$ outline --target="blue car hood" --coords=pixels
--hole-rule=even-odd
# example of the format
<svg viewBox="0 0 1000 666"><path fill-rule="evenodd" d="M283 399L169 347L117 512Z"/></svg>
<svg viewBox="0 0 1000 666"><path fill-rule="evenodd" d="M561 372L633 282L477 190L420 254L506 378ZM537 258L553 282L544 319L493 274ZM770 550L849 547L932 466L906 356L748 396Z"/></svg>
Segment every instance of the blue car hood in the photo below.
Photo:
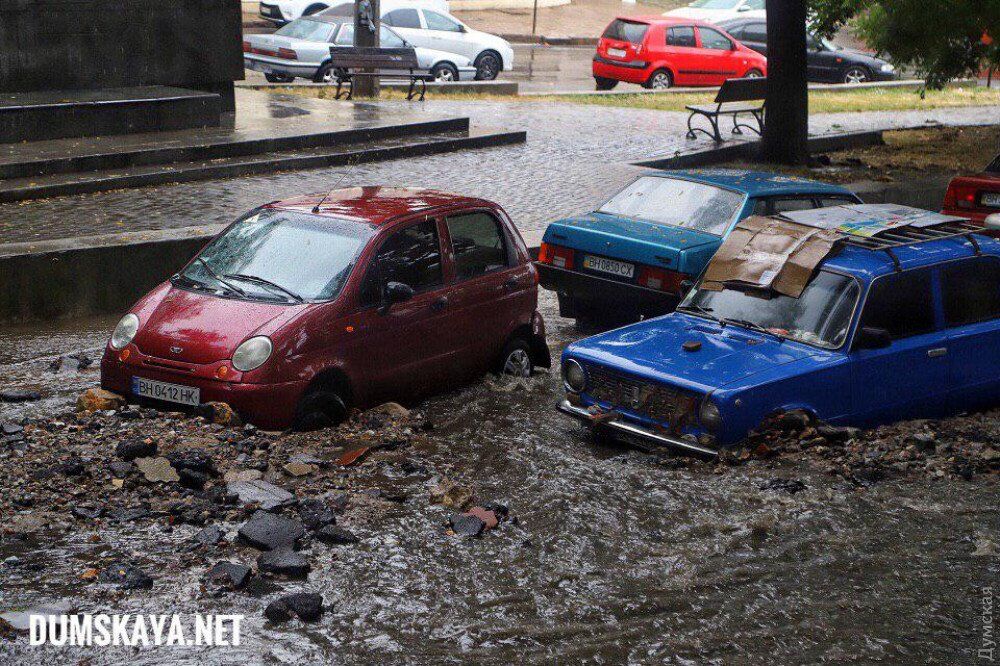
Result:
<svg viewBox="0 0 1000 666"><path fill-rule="evenodd" d="M708 320L675 313L591 337L570 345L565 352L567 356L600 364L606 367L701 393L733 386L761 372L825 352L794 342L732 326L723 327ZM686 342L702 343L698 351L685 351L682 346Z"/></svg>
<svg viewBox="0 0 1000 666"><path fill-rule="evenodd" d="M543 237L544 242L624 260L655 266L694 275L700 272L722 242L722 238L716 235L597 212L561 220L551 223Z"/></svg>

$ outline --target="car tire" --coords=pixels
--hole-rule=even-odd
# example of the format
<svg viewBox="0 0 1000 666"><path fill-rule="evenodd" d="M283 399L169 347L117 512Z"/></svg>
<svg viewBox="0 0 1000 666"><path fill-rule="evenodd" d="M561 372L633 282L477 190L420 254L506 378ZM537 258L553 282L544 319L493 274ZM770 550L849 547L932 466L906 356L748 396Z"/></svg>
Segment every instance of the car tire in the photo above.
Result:
<svg viewBox="0 0 1000 666"><path fill-rule="evenodd" d="M293 81L294 77L278 74L264 74L266 81L270 83L288 83Z"/></svg>
<svg viewBox="0 0 1000 666"><path fill-rule="evenodd" d="M335 78L333 72L333 66L329 63L325 63L319 68L313 78L313 82L318 83L335 83Z"/></svg>
<svg viewBox="0 0 1000 666"><path fill-rule="evenodd" d="M849 66L844 72L841 81L846 84L850 84L863 83L868 81L872 78L870 73L864 66Z"/></svg>
<svg viewBox="0 0 1000 666"><path fill-rule="evenodd" d="M459 74L457 68L450 63L438 63L431 69L431 75L434 81L444 83L457 81L459 78Z"/></svg>
<svg viewBox="0 0 1000 666"><path fill-rule="evenodd" d="M321 4L315 4L306 8L306 9L301 16L312 16L329 8L325 5Z"/></svg>
<svg viewBox="0 0 1000 666"><path fill-rule="evenodd" d="M476 59L474 63L476 70L475 80L483 80L488 81L495 80L503 68L503 62L500 54L495 51L487 50L480 54Z"/></svg>
<svg viewBox="0 0 1000 666"><path fill-rule="evenodd" d="M618 80L601 77L595 77L595 82L596 90L601 91L606 91L614 89L617 86Z"/></svg>
<svg viewBox="0 0 1000 666"><path fill-rule="evenodd" d="M673 87L673 77L670 71L666 69L658 69L652 73L643 85L649 89L667 89Z"/></svg>
<svg viewBox="0 0 1000 666"><path fill-rule="evenodd" d="M527 341L519 337L510 340L505 346L499 357L494 370L495 374L519 377L530 377L534 371L534 366L530 346Z"/></svg>
<svg viewBox="0 0 1000 666"><path fill-rule="evenodd" d="M327 387L318 387L307 392L300 401L293 424L293 429L299 431L311 431L335 426L345 420L347 415L347 408L339 393Z"/></svg>
<svg viewBox="0 0 1000 666"><path fill-rule="evenodd" d="M759 69L753 68L747 72L744 78L763 78L764 76L763 72Z"/></svg>

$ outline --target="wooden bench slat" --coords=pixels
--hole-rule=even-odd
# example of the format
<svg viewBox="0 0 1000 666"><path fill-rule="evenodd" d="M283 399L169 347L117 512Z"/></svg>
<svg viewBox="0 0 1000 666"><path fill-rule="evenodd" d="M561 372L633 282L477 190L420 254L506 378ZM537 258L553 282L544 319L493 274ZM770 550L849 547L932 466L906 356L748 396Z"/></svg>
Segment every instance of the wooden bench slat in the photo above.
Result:
<svg viewBox="0 0 1000 666"><path fill-rule="evenodd" d="M767 88L766 78L758 78L728 79L722 84L712 104L698 104L685 106L690 112L688 120L688 138L694 138L697 132L702 132L717 142L721 142L722 138L719 129L719 117L725 115L733 115L733 134L742 134L741 128L746 128L759 134L763 131L765 103ZM702 128L692 126L693 119L699 115L706 117L711 124L713 133ZM738 121L739 114L751 114L757 123L757 128ZM749 102L759 102L754 105Z"/></svg>

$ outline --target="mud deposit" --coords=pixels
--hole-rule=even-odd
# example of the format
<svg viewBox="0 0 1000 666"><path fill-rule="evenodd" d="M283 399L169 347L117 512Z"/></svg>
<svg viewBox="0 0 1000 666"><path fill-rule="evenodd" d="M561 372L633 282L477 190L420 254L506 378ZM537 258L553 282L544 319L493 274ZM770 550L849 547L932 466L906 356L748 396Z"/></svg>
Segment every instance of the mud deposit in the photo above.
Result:
<svg viewBox="0 0 1000 666"><path fill-rule="evenodd" d="M69 397L96 380L92 370L46 369L53 357L73 352L68 347L9 356L3 387L37 385L47 396L39 408L3 405L0 421L25 423L24 440L0 443L0 611L65 600L80 612L245 614L241 646L222 648L30 647L25 635L0 636L0 664L49 664L574 663L764 664L769 663L974 663L983 640L983 587L997 584L999 527L997 474L981 456L969 475L953 451L993 451L1000 435L996 414L858 436L885 443L881 462L865 458L879 446L820 444L798 432L741 461L705 463L599 445L552 408L562 392L556 372L516 383L490 380L426 401L405 418L364 416L345 429L285 437L163 414L72 416ZM336 525L356 535L358 542L330 546L309 529L297 548L312 569L303 581L256 571L259 551L236 536L255 510L226 494L226 472L253 469L300 501L321 500L335 515ZM200 450L211 456L215 469L182 484L149 482L138 468L113 467L119 442L137 438L157 441L157 454L182 467L176 452ZM510 509L507 519L476 537L458 535L446 525L457 509L432 500L432 493L446 478L472 491L471 505ZM325 611L317 621L272 623L262 615L269 602L298 590L322 594ZM204 576L219 560L249 565L255 574L239 591L217 590ZM127 589L100 576L112 563L126 563L153 578L150 589ZM546 305L555 350L578 335ZM197 546L196 535L212 525L222 530L220 542ZM298 506L275 508L276 514L305 523ZM284 467L293 459L313 469L298 477ZM98 335L71 337L93 354ZM353 462L344 453L371 447ZM910 440L927 431L936 441Z"/></svg>

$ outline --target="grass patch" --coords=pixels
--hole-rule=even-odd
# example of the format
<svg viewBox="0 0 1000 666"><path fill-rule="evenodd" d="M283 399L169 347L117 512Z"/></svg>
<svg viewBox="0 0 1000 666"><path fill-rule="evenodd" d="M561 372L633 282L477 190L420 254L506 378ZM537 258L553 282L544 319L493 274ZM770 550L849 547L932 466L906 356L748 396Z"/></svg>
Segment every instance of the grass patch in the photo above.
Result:
<svg viewBox="0 0 1000 666"><path fill-rule="evenodd" d="M940 175L945 176L981 171L1000 151L1000 125L979 127L940 127L886 131L883 135L885 145L860 148L827 153L828 165L813 167L790 167L772 164L767 167L787 174L839 183L848 183L863 180L873 180L885 182L900 182ZM737 168L760 168L760 164L735 161L718 166Z"/></svg>
<svg viewBox="0 0 1000 666"><path fill-rule="evenodd" d="M972 106L1000 105L1000 90L974 86L955 86L936 91L926 91L924 97L914 88L889 88L811 91L809 95L810 113L827 113L869 111L897 111ZM702 93L632 94L600 95L583 93L576 95L554 96L519 96L475 93L443 93L435 91L428 93L428 100L585 104L590 105L668 111L684 111L687 105L710 103L715 95L715 90ZM275 88L271 91L334 100L334 88L311 87L307 88ZM405 92L383 88L381 100L405 100Z"/></svg>

